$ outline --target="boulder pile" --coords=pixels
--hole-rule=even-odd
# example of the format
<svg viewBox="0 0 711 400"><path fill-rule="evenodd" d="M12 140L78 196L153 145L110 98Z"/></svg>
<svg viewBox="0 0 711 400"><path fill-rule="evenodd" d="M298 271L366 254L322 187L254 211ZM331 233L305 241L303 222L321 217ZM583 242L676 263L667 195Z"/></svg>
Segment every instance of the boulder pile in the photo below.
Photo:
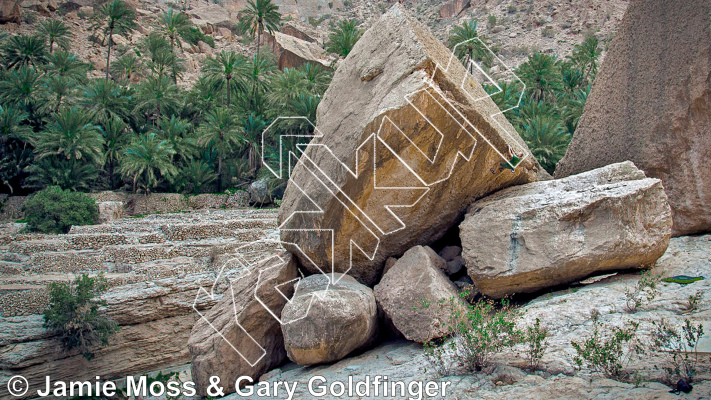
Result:
<svg viewBox="0 0 711 400"><path fill-rule="evenodd" d="M453 317L466 311L469 302L543 290L584 280L587 276L652 265L665 251L671 237L672 215L661 180L648 177L630 161L557 180L536 181L544 176L526 146L479 84L440 42L396 4L365 33L339 68L317 111L317 134L306 147L292 171L279 213L280 239L292 256L293 274L271 283L273 290L282 291L283 299L262 309L252 309L258 293L264 289L258 279L242 281L254 286L251 294L242 285L233 299L225 299L206 314L207 318L195 326L190 339L193 375L203 391L206 377L214 374L231 379L241 375L256 376L288 358L301 366L331 363L366 350L378 336L396 335L422 344L451 334ZM243 353L261 347L264 359L254 366L240 359L236 349ZM250 342L245 335L257 321L261 324ZM213 320L218 324L217 333L205 322ZM228 346L231 339L246 349ZM297 280L297 267L304 277Z"/></svg>

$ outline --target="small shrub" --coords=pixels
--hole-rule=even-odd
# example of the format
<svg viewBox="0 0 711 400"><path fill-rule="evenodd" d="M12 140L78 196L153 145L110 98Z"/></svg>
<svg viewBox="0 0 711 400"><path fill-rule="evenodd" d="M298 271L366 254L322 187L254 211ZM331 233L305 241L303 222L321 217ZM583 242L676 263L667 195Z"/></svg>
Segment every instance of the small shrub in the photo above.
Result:
<svg viewBox="0 0 711 400"><path fill-rule="evenodd" d="M547 343L548 332L546 328L541 328L540 319L538 317L532 326L527 327L522 337L522 342L527 345L526 355L527 355L528 366L530 370L534 370L538 369L539 363L547 348L548 342Z"/></svg>
<svg viewBox="0 0 711 400"><path fill-rule="evenodd" d="M630 313L635 313L640 306L650 303L659 293L657 286L661 279L661 274L655 274L650 270L644 271L634 287L627 287L625 291L626 310Z"/></svg>
<svg viewBox="0 0 711 400"><path fill-rule="evenodd" d="M516 329L515 320L518 314L510 305L508 301L504 300L499 304L489 301L480 301L463 308L451 298L452 317L448 324L454 340L450 340L445 344L441 344L437 341L428 343L426 347L429 360L444 373L453 365L445 360L450 350L456 365L462 366L470 372L477 372L490 365L491 357L505 349L513 346L520 342L521 333ZM464 292L460 294L464 297L468 294ZM423 308L429 305L423 303Z"/></svg>
<svg viewBox="0 0 711 400"><path fill-rule="evenodd" d="M517 7L514 5L509 5L507 9L508 13L513 14L515 14L517 11Z"/></svg>
<svg viewBox="0 0 711 400"><path fill-rule="evenodd" d="M27 200L23 206L29 230L47 233L67 233L73 225L89 225L98 223L98 208L94 199L85 194L62 189L56 185L37 192L34 196Z"/></svg>
<svg viewBox="0 0 711 400"><path fill-rule="evenodd" d="M687 300L687 304L685 304L682 310L683 313L687 313L695 311L698 307L699 303L703 296L703 294L701 291L697 291L694 295L689 295L689 296Z"/></svg>
<svg viewBox="0 0 711 400"><path fill-rule="evenodd" d="M593 332L591 336L579 342L572 341L571 343L577 354L573 360L579 368L586 366L595 373L600 373L609 378L619 379L623 377L623 368L628 364L631 357L641 351L636 341L636 334L639 324L635 322L630 322L622 328L618 327L603 327L598 318L594 316L594 323Z"/></svg>
<svg viewBox="0 0 711 400"><path fill-rule="evenodd" d="M497 24L497 19L495 15L489 15L488 17L488 21L487 26L489 30L493 29Z"/></svg>
<svg viewBox="0 0 711 400"><path fill-rule="evenodd" d="M184 40L192 45L197 45L200 40L207 44L214 49L215 44L213 36L206 35L197 27L192 26L180 31L180 35Z"/></svg>
<svg viewBox="0 0 711 400"><path fill-rule="evenodd" d="M57 334L66 351L77 347L88 360L92 359L94 354L90 349L98 342L106 346L109 339L118 329L118 325L99 308L106 305L105 301L95 299L105 291L107 284L103 276L91 277L87 275L82 275L70 283L63 283L53 282L48 285L50 300L50 307L44 311L44 326Z"/></svg>
<svg viewBox="0 0 711 400"><path fill-rule="evenodd" d="M548 38L553 38L555 35L555 31L553 27L551 26L546 26L542 31L542 36Z"/></svg>
<svg viewBox="0 0 711 400"><path fill-rule="evenodd" d="M693 381L697 368L699 360L698 344L704 333L702 324L695 325L689 319L685 319L683 326L674 326L664 320L654 322L653 341L653 349L665 359L665 365L661 366L667 375L668 383L676 383L678 379L684 379L688 382Z"/></svg>

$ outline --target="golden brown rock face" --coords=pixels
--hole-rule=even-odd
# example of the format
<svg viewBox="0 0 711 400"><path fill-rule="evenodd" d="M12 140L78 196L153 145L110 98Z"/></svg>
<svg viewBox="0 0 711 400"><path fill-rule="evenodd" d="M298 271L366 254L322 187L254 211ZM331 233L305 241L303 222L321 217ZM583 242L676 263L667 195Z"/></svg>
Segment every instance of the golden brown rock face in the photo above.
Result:
<svg viewBox="0 0 711 400"><path fill-rule="evenodd" d="M458 221L471 201L508 186L534 181L539 165L529 156L513 171L498 172L500 162L507 160L509 147L518 153L530 152L503 115L492 116L500 111L461 65L426 29L410 18L396 5L365 33L338 70L318 109L317 132L323 136L312 139L293 171L279 215L282 239L298 257L302 266L311 272L345 272L366 284L378 282L385 259L417 245L431 243Z"/></svg>
<svg viewBox="0 0 711 400"><path fill-rule="evenodd" d="M672 210L675 236L711 231L711 175L708 163L711 158L711 27L708 22L711 15L711 1L680 1L632 1L600 70L567 153L556 169L556 177L563 177L622 161L631 160L649 176L662 179Z"/></svg>

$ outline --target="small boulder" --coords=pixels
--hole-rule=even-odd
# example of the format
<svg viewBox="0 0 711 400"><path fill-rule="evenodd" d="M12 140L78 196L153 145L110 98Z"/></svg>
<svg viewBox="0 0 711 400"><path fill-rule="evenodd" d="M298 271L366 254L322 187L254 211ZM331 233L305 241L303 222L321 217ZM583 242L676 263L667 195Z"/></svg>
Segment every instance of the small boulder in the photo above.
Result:
<svg viewBox="0 0 711 400"><path fill-rule="evenodd" d="M439 252L439 256L443 258L446 261L451 261L455 259L456 257L461 255L462 249L461 247L457 246L446 246Z"/></svg>
<svg viewBox="0 0 711 400"><path fill-rule="evenodd" d="M289 359L300 365L311 365L332 362L342 359L352 352L371 343L377 334L378 318L376 301L371 289L347 275L335 273L326 275L320 274L309 276L298 283L294 298L283 308L282 315L284 342ZM334 285L331 280L338 280Z"/></svg>
<svg viewBox="0 0 711 400"><path fill-rule="evenodd" d="M375 286L374 291L377 302L393 323L396 328L409 340L424 343L432 339L445 336L451 331L448 325L454 312L464 310L465 304L458 294L458 290L442 271L445 263L430 247L416 246L407 251L392 267L383 277L379 284Z"/></svg>
<svg viewBox="0 0 711 400"><path fill-rule="evenodd" d="M665 252L671 235L672 220L670 207L660 180L647 177L630 162L623 162L558 180L538 182L507 189L473 203L460 226L460 233L467 270L480 292L489 297L500 298L513 293L531 293L542 289L575 282L592 274L651 265Z"/></svg>
<svg viewBox="0 0 711 400"><path fill-rule="evenodd" d="M451 260L447 261L443 271L449 276L455 275L461 271L465 264L464 259L460 256L456 256Z"/></svg>
<svg viewBox="0 0 711 400"><path fill-rule="evenodd" d="M271 203L272 201L269 191L269 187L267 181L263 179L259 179L258 181L252 182L248 188L248 192L250 197L250 205L265 205Z"/></svg>
<svg viewBox="0 0 711 400"><path fill-rule="evenodd" d="M97 202L99 213L99 222L102 223L118 220L123 218L124 203L120 201L106 201L104 202Z"/></svg>

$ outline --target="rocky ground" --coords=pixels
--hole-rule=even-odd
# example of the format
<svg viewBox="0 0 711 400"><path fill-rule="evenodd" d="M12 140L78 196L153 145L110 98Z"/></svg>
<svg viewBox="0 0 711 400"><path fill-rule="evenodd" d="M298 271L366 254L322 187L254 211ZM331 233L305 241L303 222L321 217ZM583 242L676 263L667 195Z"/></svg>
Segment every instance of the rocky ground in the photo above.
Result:
<svg viewBox="0 0 711 400"><path fill-rule="evenodd" d="M490 370L479 374L443 376L437 372L438 366L430 363L421 345L404 341L389 342L356 356L328 365L302 367L289 363L262 376L260 380L270 382L282 381L299 382L296 399L309 399L308 382L313 376L322 375L329 384L335 381L346 382L351 375L358 381L367 376L384 375L391 380L416 381L452 381L450 393L432 398L441 399L672 399L680 396L668 393L669 387L664 384L665 376L654 365L664 366L659 354L648 354L632 358L627 371L640 373L641 381L638 385L604 378L587 370L577 370L572 360L575 353L570 342L590 335L592 324L591 314L598 312L603 323L612 326L619 326L628 321L640 322L639 340L646 348L651 341L650 328L652 322L664 319L678 326L687 318L704 325L708 333L711 328L711 285L708 280L682 285L674 283L661 283L656 297L642 306L634 314L626 311L625 290L634 287L640 278L640 273L612 275L597 282L539 296L519 308L524 313L521 322L524 326L539 318L549 333L548 345L538 372L532 373L522 369L526 362L521 348L499 355ZM658 262L653 271L664 276L684 275L697 276L708 276L711 269L711 235L674 238L665 254ZM699 348L699 373L692 393L680 397L688 399L707 399L711 394L710 368L711 340L704 338ZM688 296L701 293L701 300L694 310L687 310ZM360 398L389 398L381 395ZM232 394L229 399L243 398ZM259 397L267 399L275 399L283 397ZM330 395L323 398L339 398Z"/></svg>

